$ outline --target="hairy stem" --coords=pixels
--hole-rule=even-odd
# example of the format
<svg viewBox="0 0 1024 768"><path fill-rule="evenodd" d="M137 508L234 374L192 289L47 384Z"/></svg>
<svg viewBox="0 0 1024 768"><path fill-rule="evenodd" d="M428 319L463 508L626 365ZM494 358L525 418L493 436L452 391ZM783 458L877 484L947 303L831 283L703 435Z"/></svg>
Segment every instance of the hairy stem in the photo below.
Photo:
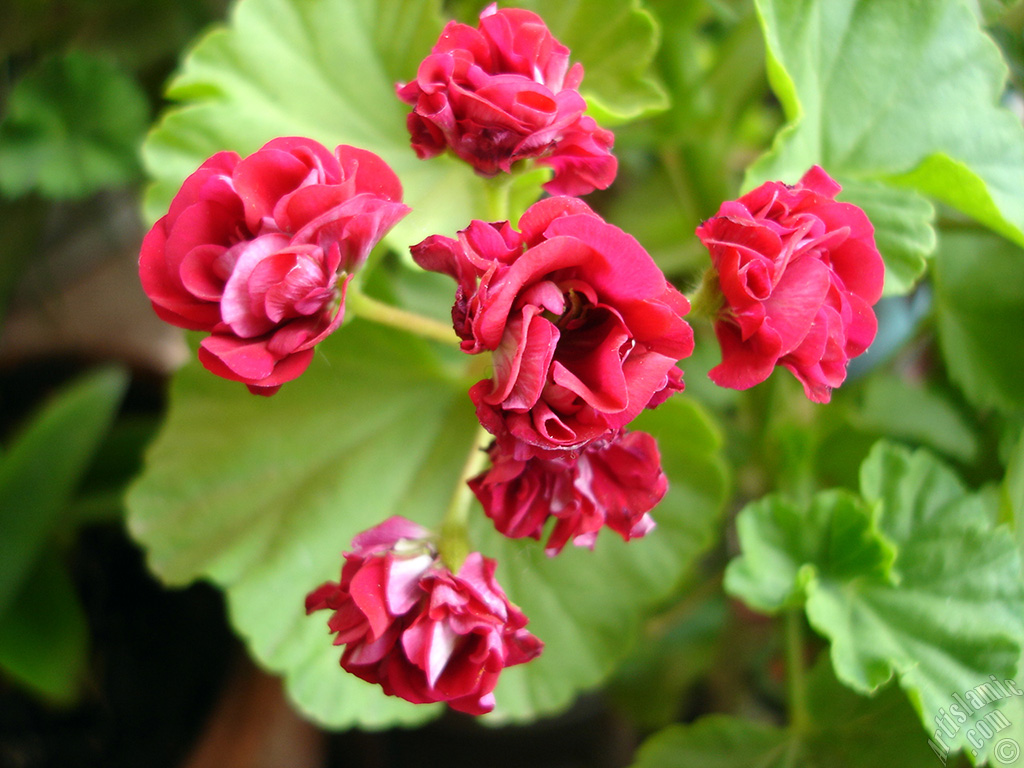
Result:
<svg viewBox="0 0 1024 768"><path fill-rule="evenodd" d="M714 321L717 317L724 304L724 298L720 288L718 274L713 266L709 266L703 274L701 283L693 294L688 297L691 304L690 315Z"/></svg>

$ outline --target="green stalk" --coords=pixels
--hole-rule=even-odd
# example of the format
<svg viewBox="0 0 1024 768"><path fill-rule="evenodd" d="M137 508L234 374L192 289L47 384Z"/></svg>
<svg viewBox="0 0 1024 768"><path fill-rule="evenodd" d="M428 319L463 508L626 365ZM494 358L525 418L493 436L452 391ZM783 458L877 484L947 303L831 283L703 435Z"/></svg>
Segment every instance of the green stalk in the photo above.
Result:
<svg viewBox="0 0 1024 768"><path fill-rule="evenodd" d="M346 311L364 319L408 332L453 346L458 346L460 342L451 325L389 305L368 296L350 286L345 299Z"/></svg>
<svg viewBox="0 0 1024 768"><path fill-rule="evenodd" d="M468 529L469 513L474 495L467 482L482 471L489 459L486 449L493 437L481 427L477 430L472 446L462 470L448 508L442 522L439 546L439 554L446 567L453 573L457 573L470 551Z"/></svg>
<svg viewBox="0 0 1024 768"><path fill-rule="evenodd" d="M717 317L724 304L724 297L721 290L718 273L713 266L709 266L702 275L701 283L693 294L688 297L691 305L690 316L701 317L713 322Z"/></svg>
<svg viewBox="0 0 1024 768"><path fill-rule="evenodd" d="M506 175L488 178L485 186L486 192L487 214L490 222L508 221L510 214L512 184L515 177L511 175Z"/></svg>
<svg viewBox="0 0 1024 768"><path fill-rule="evenodd" d="M785 624L788 690L789 698L789 713L790 727L796 735L803 736L808 732L810 725L810 714L807 701L807 687L804 662L803 621L803 608L793 608L786 611Z"/></svg>

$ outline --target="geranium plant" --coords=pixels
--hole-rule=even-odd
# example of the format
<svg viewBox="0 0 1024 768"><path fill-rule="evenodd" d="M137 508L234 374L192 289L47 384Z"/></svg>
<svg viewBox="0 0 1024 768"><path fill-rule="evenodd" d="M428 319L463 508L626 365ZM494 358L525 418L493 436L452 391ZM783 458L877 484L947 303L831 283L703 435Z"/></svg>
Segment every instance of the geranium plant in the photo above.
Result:
<svg viewBox="0 0 1024 768"><path fill-rule="evenodd" d="M193 332L194 359L174 376L169 414L128 497L130 530L167 584L209 579L225 591L233 624L259 663L281 676L297 709L334 729L421 724L446 706L493 722L527 721L566 709L580 693L602 687L653 734L636 765L877 765L884 746L901 766L969 758L1008 761L1024 727L1024 696L1012 693L1024 656L1024 589L1020 561L1022 391L1019 382L1024 212L1024 127L1001 101L1007 72L980 10L961 0L757 0L754 4L601 0L490 5L389 0L241 0L227 25L198 41L167 92L173 101L146 141L152 226L140 249L140 282L160 318ZM722 640L750 635L783 659L782 684L751 657L715 661L767 679L748 693L768 715L757 720L704 702L693 722L671 724ZM690 678L636 694L664 665L689 654L709 658ZM1007 693L957 721L954 697L995 681ZM667 642L665 626L685 627L701 611L715 618L704 644ZM918 325L917 300L928 302L938 330ZM1005 338L992 344L986 311Z"/></svg>

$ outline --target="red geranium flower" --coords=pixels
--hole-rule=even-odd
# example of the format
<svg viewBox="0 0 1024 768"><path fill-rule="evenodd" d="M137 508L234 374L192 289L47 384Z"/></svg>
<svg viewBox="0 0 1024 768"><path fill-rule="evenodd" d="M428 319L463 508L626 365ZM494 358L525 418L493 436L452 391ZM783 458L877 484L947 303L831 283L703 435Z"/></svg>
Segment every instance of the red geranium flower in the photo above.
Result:
<svg viewBox="0 0 1024 768"><path fill-rule="evenodd" d="M475 220L456 240L434 235L411 249L419 266L450 275L459 283L452 317L466 353L493 352L494 376L476 383L469 392L482 425L498 438L502 451L520 460L554 451L578 451L594 440L612 436L647 406L652 407L683 386L677 361L693 352L693 334L683 317L690 307L635 239L597 216L582 200L558 196L537 202L522 216L518 233L507 223L490 224Z"/></svg>
<svg viewBox="0 0 1024 768"><path fill-rule="evenodd" d="M567 454L548 459L538 458L518 460L501 452L496 444L490 448L491 468L469 481L469 485L499 532L512 538L528 537L539 540L549 519L554 518L555 523L545 546L547 554L556 555L571 540L574 545L593 548L598 532L606 525L627 540L643 536L655 527L648 512L660 502L669 486L661 467L657 444L652 436L643 432L627 432L591 444L577 454Z"/></svg>
<svg viewBox="0 0 1024 768"><path fill-rule="evenodd" d="M696 233L709 250L723 299L714 327L722 349L722 363L709 371L713 381L723 387L746 389L766 379L778 364L787 368L801 381L807 397L816 402L829 402L831 391L845 380L848 361L866 350L876 336L877 324L872 307L882 294L885 267L875 244L873 227L864 212L855 205L834 200L841 187L816 165L794 186L769 181L735 201L723 203L717 215L702 223Z"/></svg>
<svg viewBox="0 0 1024 768"><path fill-rule="evenodd" d="M398 97L415 108L407 120L413 148L421 159L434 156L448 148L486 177L510 172L514 163L530 159L555 169L554 178L543 186L554 194L579 195L608 187L616 176L617 162L611 152L614 134L598 127L592 118L585 116L586 102L577 90L583 76L582 64L569 65L569 50L552 36L541 18L528 10L498 9L492 4L482 12L478 29L452 21L445 27L436 45L420 65L415 81L397 86Z"/></svg>
<svg viewBox="0 0 1024 768"><path fill-rule="evenodd" d="M454 709L476 715L488 712L495 706L493 691L504 668L528 661L540 654L543 644L524 628L528 621L519 609L510 603L494 576L496 562L477 553L470 553L456 575L441 564L430 544L430 532L403 518L394 517L354 538L353 552L345 553L340 582L328 582L310 593L306 600L307 613L323 609L332 611L328 624L337 645L346 645L339 664L346 670L368 682L379 684L386 693L417 703L447 702Z"/></svg>
<svg viewBox="0 0 1024 768"><path fill-rule="evenodd" d="M198 349L201 363L219 376L246 383L254 393L273 394L283 383L299 376L311 361L314 346L341 325L346 277L363 265L372 247L410 210L401 203L402 187L392 170L375 154L342 144L333 153L310 139L279 137L244 159L232 152L217 153L186 179L165 216L156 222L142 243L139 262L141 284L161 319L180 327L209 332Z"/></svg>

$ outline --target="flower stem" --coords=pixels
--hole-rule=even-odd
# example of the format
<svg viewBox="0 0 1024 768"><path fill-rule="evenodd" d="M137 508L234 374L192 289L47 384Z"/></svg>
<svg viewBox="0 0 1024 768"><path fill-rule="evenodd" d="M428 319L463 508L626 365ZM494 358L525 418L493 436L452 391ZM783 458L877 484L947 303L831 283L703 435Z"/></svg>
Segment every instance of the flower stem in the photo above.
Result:
<svg viewBox="0 0 1024 768"><path fill-rule="evenodd" d="M701 283L693 294L688 297L691 304L691 315L702 317L715 321L724 303L724 299L719 282L719 275L713 266L709 266L703 274Z"/></svg>
<svg viewBox="0 0 1024 768"><path fill-rule="evenodd" d="M510 216L511 192L514 176L498 176L488 179L485 186L486 192L487 214L490 221L495 222L508 221Z"/></svg>
<svg viewBox="0 0 1024 768"><path fill-rule="evenodd" d="M460 342L451 325L389 305L370 297L356 289L350 287L345 299L346 311L364 319L399 329L430 339L454 346L458 346Z"/></svg>
<svg viewBox="0 0 1024 768"><path fill-rule="evenodd" d="M809 729L810 719L807 698L807 689L804 665L803 618L803 608L796 608L785 611L785 630L790 726L794 733L800 736L805 735Z"/></svg>
<svg viewBox="0 0 1024 768"><path fill-rule="evenodd" d="M486 448L493 437L480 426L476 433L471 449L468 454L450 503L442 522L439 551L442 560L452 573L457 573L470 550L469 546L468 529L469 512L474 496L467 483L482 470L488 459Z"/></svg>

